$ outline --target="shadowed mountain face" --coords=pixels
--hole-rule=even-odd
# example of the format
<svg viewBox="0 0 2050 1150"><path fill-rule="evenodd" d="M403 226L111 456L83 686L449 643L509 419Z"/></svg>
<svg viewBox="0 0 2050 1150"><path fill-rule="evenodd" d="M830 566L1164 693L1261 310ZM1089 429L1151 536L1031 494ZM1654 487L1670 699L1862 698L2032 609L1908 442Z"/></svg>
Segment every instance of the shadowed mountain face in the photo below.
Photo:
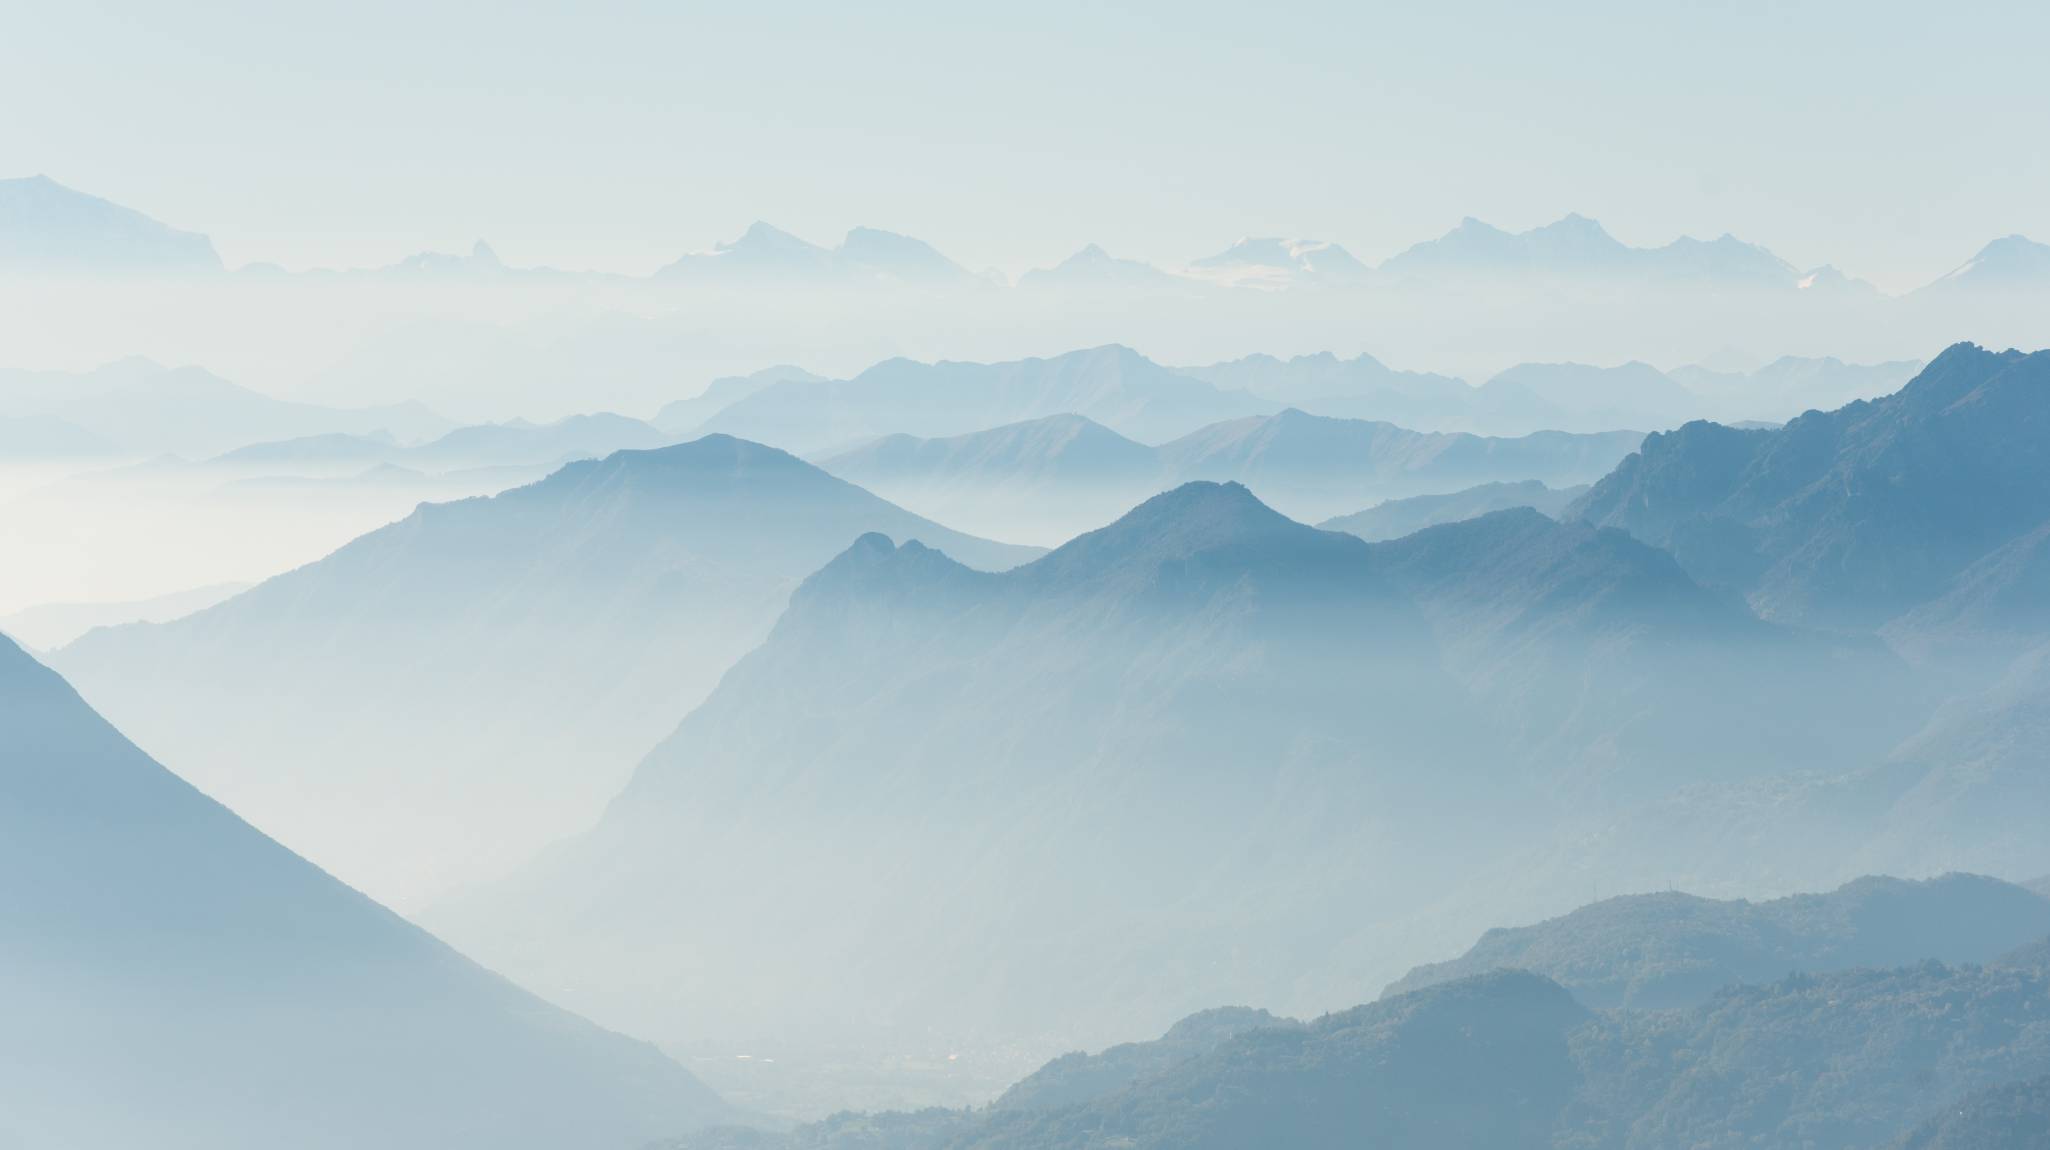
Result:
<svg viewBox="0 0 2050 1150"><path fill-rule="evenodd" d="M1533 927L1491 930L1462 957L1418 968L1384 992L1393 995L1498 969L1525 969L1554 978L1588 1006L1657 1009L1694 1005L1732 983L1768 981L1794 971L1812 972L1898 965L1931 958L1954 963L1985 963L2050 932L2050 900L1996 879L1957 875L1920 883L1884 878L1863 878L1829 894L1801 895L1759 903L1714 900L1674 893L1629 896L1597 903Z"/></svg>
<svg viewBox="0 0 2050 1150"><path fill-rule="evenodd" d="M994 1033L1043 1030L1063 1042L1140 1027L1207 999L1311 1001L1346 979L1351 943L1573 817L1603 818L1599 803L1712 777L1876 755L1889 736L1831 692L1790 700L1768 662L1802 675L1839 664L1863 702L1888 696L1885 675L1837 658L1837 648L1757 623L1734 601L1701 591L1667 558L1624 535L1512 511L1378 546L1286 520L1236 485L1189 483L1032 563L1000 575L971 571L926 548L867 536L805 584L772 634L642 766L600 825L502 884L436 912L451 937L601 1017L646 1017L696 1034L775 1024L815 1028L828 1001L838 1024L871 1033L931 1025ZM1676 714L1675 666L1723 693ZM1814 738L1775 741L1798 711Z"/></svg>
<svg viewBox="0 0 2050 1150"><path fill-rule="evenodd" d="M385 898L409 900L503 868L594 818L634 763L710 690L720 674L766 633L798 581L868 530L923 540L977 566L1004 567L1034 553L977 540L921 519L776 450L716 435L688 444L570 464L543 481L490 498L434 505L187 620L92 632L57 657L97 706L161 752L170 765L329 868Z"/></svg>
<svg viewBox="0 0 2050 1150"><path fill-rule="evenodd" d="M956 436L1054 415L1079 414L1145 443L1157 443L1216 421L1275 410L1275 404L1243 393L1228 392L1160 366L1127 348L1113 345L1051 357L1003 363L921 363L905 359L887 360L846 381L777 383L726 407L708 420L701 429L741 436L801 453L844 450L887 435Z"/></svg>
<svg viewBox="0 0 2050 1150"><path fill-rule="evenodd" d="M92 712L59 677L0 638L0 936L0 1119L22 1145L97 1149L143 1145L178 1150L257 1150L274 1146L436 1148L464 1145L546 1148L573 1145L630 1148L730 1114L709 1090L652 1048L597 1028L512 986L295 856L162 768Z"/></svg>
<svg viewBox="0 0 2050 1150"><path fill-rule="evenodd" d="M1651 437L1577 505L1574 513L1670 549L1689 572L1708 584L1741 590L1766 618L1869 630L1948 593L1976 562L2050 520L2050 458L2038 449L2050 424L2050 354L1995 353L1962 344L1945 351L1904 389L1883 399L1801 416L1777 431L1739 431L1706 423Z"/></svg>

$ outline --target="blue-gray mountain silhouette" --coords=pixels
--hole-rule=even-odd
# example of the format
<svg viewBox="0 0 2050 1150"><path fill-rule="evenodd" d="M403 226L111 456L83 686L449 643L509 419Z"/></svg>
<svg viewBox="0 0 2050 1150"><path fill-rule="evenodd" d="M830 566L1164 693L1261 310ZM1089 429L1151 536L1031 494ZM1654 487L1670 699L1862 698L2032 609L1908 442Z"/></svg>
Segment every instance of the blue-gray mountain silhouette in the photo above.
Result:
<svg viewBox="0 0 2050 1150"><path fill-rule="evenodd" d="M539 482L492 497L421 506L410 516L185 620L91 632L56 658L100 709L267 831L383 898L405 900L506 865L595 816L631 768L770 627L796 583L868 530L924 540L980 567L1005 567L1036 553L953 533L772 448L714 435L687 444L572 463Z"/></svg>
<svg viewBox="0 0 2050 1150"><path fill-rule="evenodd" d="M0 1119L23 1144L100 1150L141 1145L177 1150L256 1150L283 1145L344 1150L371 1145L394 1148L611 1146L624 1150L732 1114L704 1085L652 1047L600 1029L513 986L286 850L160 766L99 717L55 674L0 637L0 905L0 1010Z"/></svg>
<svg viewBox="0 0 2050 1150"><path fill-rule="evenodd" d="M64 186L43 175L0 180L0 274L105 274L219 272L223 266L209 239L203 235L178 230L129 209Z"/></svg>

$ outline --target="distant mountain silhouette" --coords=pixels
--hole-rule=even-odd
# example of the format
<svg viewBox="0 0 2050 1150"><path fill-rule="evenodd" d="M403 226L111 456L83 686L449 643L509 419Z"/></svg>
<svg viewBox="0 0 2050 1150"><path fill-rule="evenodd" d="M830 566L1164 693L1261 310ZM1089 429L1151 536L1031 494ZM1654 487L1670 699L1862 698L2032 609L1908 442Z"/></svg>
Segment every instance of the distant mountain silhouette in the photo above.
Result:
<svg viewBox="0 0 2050 1150"><path fill-rule="evenodd" d="M1587 490L1586 485L1554 489L1535 479L1516 482L1486 483L1444 495L1424 495L1384 501L1368 509L1329 519L1317 525L1322 529L1346 532L1371 542L1399 538L1428 527L1475 518L1491 512L1526 506L1557 518L1571 502Z"/></svg>
<svg viewBox="0 0 2050 1150"><path fill-rule="evenodd" d="M892 433L935 438L961 435L1059 414L1082 415L1142 442L1159 442L1221 419L1271 411L1275 405L1246 394L1225 391L1160 366L1127 348L1112 345L1045 358L990 364L887 360L850 379L825 383L789 382L774 384L719 411L704 424L702 430L736 435L803 453L845 450Z"/></svg>
<svg viewBox="0 0 2050 1150"><path fill-rule="evenodd" d="M1477 390L1476 401L1489 425L1540 426L1554 430L1592 432L1628 428L1647 431L1674 427L1700 414L1701 400L1665 374L1646 364L1634 362L1607 368L1570 363L1517 365L1491 378Z"/></svg>
<svg viewBox="0 0 2050 1150"><path fill-rule="evenodd" d="M1460 380L1436 374L1393 370L1368 354L1342 360L1328 352L1282 359L1258 354L1231 361L1179 370L1194 377L1321 415L1382 420L1431 431L1467 418L1474 400L1473 389Z"/></svg>
<svg viewBox="0 0 2050 1150"><path fill-rule="evenodd" d="M917 286L955 286L977 282L977 278L921 240L868 227L852 229L836 249L817 246L763 222L756 222L737 240L719 245L711 252L686 255L656 272L657 279L711 284L772 285L813 288L859 283Z"/></svg>
<svg viewBox="0 0 2050 1150"><path fill-rule="evenodd" d="M0 274L109 274L219 272L223 266L208 237L176 230L133 210L74 190L41 176L0 180Z"/></svg>
<svg viewBox="0 0 2050 1150"><path fill-rule="evenodd" d="M47 461L115 456L120 453L108 440L66 420L47 414L30 414L19 416L0 416L0 458L12 461Z"/></svg>
<svg viewBox="0 0 2050 1150"><path fill-rule="evenodd" d="M1924 292L1941 293L2004 291L2038 292L2050 291L2050 246L2017 234L1991 241L1968 262L1924 288Z"/></svg>
<svg viewBox="0 0 2050 1150"><path fill-rule="evenodd" d="M545 425L519 420L501 424L480 424L457 427L423 444L401 445L385 435L320 434L254 443L218 455L207 462L216 468L288 475L319 474L358 474L368 465L380 464L427 473L490 468L550 468L574 460L598 458L620 450L647 450L670 444L673 437L644 422L610 412L574 415Z"/></svg>
<svg viewBox="0 0 2050 1150"><path fill-rule="evenodd" d="M191 457L210 456L257 442L325 433L366 434L379 431L410 439L440 434L452 424L418 404L356 409L338 409L278 399L244 388L196 367L165 368L145 360L128 358L85 373L40 372L0 369L0 417L57 419L89 435L112 451L152 455L170 453Z"/></svg>
<svg viewBox="0 0 2050 1150"><path fill-rule="evenodd" d="M1784 422L1809 410L1831 410L1861 399L1877 399L1896 391L1922 370L1922 361L1896 361L1872 364L1849 364L1833 357L1811 358L1787 356L1748 372L1715 371L1693 365L1674 369L1665 373L1700 399L1704 408L1699 415L1724 421L1759 420Z"/></svg>
<svg viewBox="0 0 2050 1150"><path fill-rule="evenodd" d="M1553 223L1514 234L1469 217L1445 236L1416 245L1386 260L1378 270L1383 275L1409 280L1496 279L1612 280L1624 283L1654 279L1673 286L1728 286L1796 290L1804 275L1769 251L1726 234L1710 242L1684 236L1660 248L1633 248L1615 239L1598 222L1571 213Z"/></svg>
<svg viewBox="0 0 2050 1150"><path fill-rule="evenodd" d="M1155 289L1173 286L1184 280L1143 262L1114 257L1097 244L1090 244L1058 264L1048 268L1034 268L1020 277L1018 286L1027 289L1091 289L1122 288Z"/></svg>
<svg viewBox="0 0 2050 1150"><path fill-rule="evenodd" d="M1547 432L1512 438L1489 438L1460 433L1418 433L1388 423L1325 418L1290 409L1271 416L1245 418L1209 426L1162 446L1161 454L1171 475L1183 480L1229 480L1244 483L1290 514L1317 520L1353 511L1373 499L1457 491L1479 483L1535 479L1553 485L1570 485L1599 479L1636 448L1642 436L1626 431L1587 435Z"/></svg>
<svg viewBox="0 0 2050 1150"><path fill-rule="evenodd" d="M594 817L633 763L703 697L729 665L765 634L797 582L867 530L923 539L980 566L1004 567L1034 554L947 531L776 450L716 435L678 446L570 464L540 482L493 497L430 505L315 562L179 622L89 633L56 658L96 704L254 822L353 882L388 898L410 899L507 865Z"/></svg>
<svg viewBox="0 0 2050 1150"><path fill-rule="evenodd" d="M23 1146L206 1148L330 1147L611 1146L624 1150L732 1114L707 1088L651 1047L595 1027L516 988L287 851L161 767L91 711L61 679L0 637L0 886L8 911L0 925L0 1003L10 1022L0 1033L0 1113Z"/></svg>
<svg viewBox="0 0 2050 1150"><path fill-rule="evenodd" d="M50 650L61 646L96 627L139 621L168 621L206 608L248 588L247 584L230 583L209 585L139 601L121 602L86 602L46 604L0 617L0 631L30 650Z"/></svg>
<svg viewBox="0 0 2050 1150"><path fill-rule="evenodd" d="M791 365L777 365L742 376L723 377L712 380L699 395L666 403L649 422L672 435L684 435L694 430L723 409L773 384L785 382L824 382L826 378Z"/></svg>
<svg viewBox="0 0 2050 1150"><path fill-rule="evenodd" d="M1234 286L1275 289L1297 286L1354 286L1369 280L1372 270L1341 246L1325 241L1260 237L1240 239L1224 252L1192 261L1186 273L1208 281Z"/></svg>
<svg viewBox="0 0 2050 1150"><path fill-rule="evenodd" d="M998 537L1058 542L1115 518L1125 510L1170 485L1158 451L1124 437L1081 415L1050 416L966 435L929 439L896 434L818 461L826 470L918 512Z"/></svg>
<svg viewBox="0 0 2050 1150"><path fill-rule="evenodd" d="M1464 488L1475 481L1519 481L1530 475L1555 482L1598 479L1642 438L1629 433L1601 436L1539 435L1521 439L1485 439L1463 434L1421 434L1386 424L1318 418L1292 409L1276 415L1219 423L1152 449L1077 415L1051 416L967 435L928 439L897 435L821 459L821 466L917 511L994 536L1056 543L1105 522L1152 495L1188 480L1241 482L1286 513L1313 519L1381 497Z"/></svg>
<svg viewBox="0 0 2050 1150"><path fill-rule="evenodd" d="M1555 979L1588 1006L1663 1009L1696 1005L1730 984L1769 981L1795 971L1817 973L1863 967L1890 967L1930 959L1954 963L1988 963L2022 943L2050 933L2050 899L1994 879L1954 875L1919 883L1886 878L1863 878L1827 894L1804 894L1764 902L1720 901L1676 893L1636 895L1599 902L1535 926L1492 930L1459 959L1417 968L1383 992L1391 996L1497 969L1524 969Z"/></svg>
<svg viewBox="0 0 2050 1150"><path fill-rule="evenodd" d="M1740 431L1700 422L1651 438L1577 504L1573 513L1632 533L1671 551L1689 571L1708 583L1742 591L1767 617L1832 626L1874 628L1940 596L1978 560L2050 519L2050 462L2034 447L2050 426L2050 354L1995 353L1960 344L1944 352L1906 387L1882 399L1802 416L1776 431Z"/></svg>

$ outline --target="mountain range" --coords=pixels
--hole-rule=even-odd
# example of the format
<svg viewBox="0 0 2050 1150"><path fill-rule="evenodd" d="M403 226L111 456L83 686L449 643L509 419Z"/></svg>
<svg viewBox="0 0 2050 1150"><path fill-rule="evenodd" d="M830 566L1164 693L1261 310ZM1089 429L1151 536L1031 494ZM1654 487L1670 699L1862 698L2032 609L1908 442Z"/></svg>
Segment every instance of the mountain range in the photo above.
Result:
<svg viewBox="0 0 2050 1150"><path fill-rule="evenodd" d="M429 921L472 951L601 1019L632 1017L676 1033L817 1031L825 1011L850 1032L1080 1033L1139 1026L1208 1001L1306 999L1353 978L1354 948L1406 913L1548 835L1557 820L1704 780L1872 760L1912 727L1895 664L1876 642L1848 646L1772 627L1693 584L1669 558L1625 535L1512 510L1378 545L1289 521L1237 484L1188 483L1032 562L1000 574L973 571L925 547L867 535L801 586L772 632L641 765L597 826L501 882L432 910ZM1876 700L1908 717L1871 719ZM1351 907L1342 924L1315 908ZM1794 691L1828 675L1832 689Z"/></svg>
<svg viewBox="0 0 2050 1150"><path fill-rule="evenodd" d="M687 255L657 271L657 278L688 282L776 284L819 287L845 282L864 282L916 287L966 287L982 282L972 273L949 260L925 242L907 236L866 227L851 229L838 247L827 249L807 242L763 222L756 222L737 240L719 245L711 252Z"/></svg>
<svg viewBox="0 0 2050 1150"><path fill-rule="evenodd" d="M0 1009L0 1134L21 1145L105 1150L138 1144L177 1150L254 1150L282 1145L340 1150L371 1145L396 1148L609 1146L625 1150L736 1114L686 1071L647 1045L601 1029L522 991L304 861L157 764L98 716L56 675L0 637L0 902Z"/></svg>
<svg viewBox="0 0 2050 1150"><path fill-rule="evenodd" d="M1801 270L1765 249L1727 234L1707 241L1685 236L1653 249L1623 245L1594 220L1573 213L1546 225L1512 233L1469 217L1442 236L1413 245L1373 267L1329 240L1253 236L1172 270L1112 257L1093 244L1054 267L1026 272L1019 286L1168 291L1210 288L1296 289L1386 287L1406 291L1439 285L1601 283L1623 288L1757 290L1788 295L1849 294L1876 296L1874 288L1830 266ZM142 214L37 176L0 181L0 271L27 273L219 272L223 266L207 237L171 228ZM734 240L678 258L653 274L656 282L731 287L873 287L956 288L994 285L997 279L964 268L921 239L869 227L855 227L834 247L819 246L759 220ZM2015 235L1995 239L1959 268L1920 290L1933 293L2039 291L2050 288L2050 246ZM508 266L480 240L466 256L424 252L376 272L391 277L439 276L479 279L532 274L626 282L630 277ZM252 264L241 271L266 277L284 274L276 265Z"/></svg>
<svg viewBox="0 0 2050 1150"><path fill-rule="evenodd" d="M1389 424L1328 418L1289 410L1214 424L1152 448L1079 415L1056 415L964 435L935 438L894 435L819 460L823 468L927 515L995 536L1057 543L1109 520L1151 495L1192 479L1241 482L1278 508L1299 518L1316 519L1384 498L1461 490L1477 482L1586 483L1607 473L1642 437L1630 432L1596 435L1542 434L1510 439L1409 431Z"/></svg>
<svg viewBox="0 0 2050 1150"><path fill-rule="evenodd" d="M713 414L699 429L770 443L806 455L848 448L892 434L932 437L966 434L1054 415L1083 415L1141 442L1161 442L1219 420L1274 411L1276 406L1247 394L1222 390L1158 365L1130 349L1115 345L1005 363L922 363L906 359L886 360L845 381L786 380L770 384Z"/></svg>
<svg viewBox="0 0 2050 1150"><path fill-rule="evenodd" d="M598 815L636 758L657 742L771 626L794 585L865 531L922 539L980 567L1007 567L1036 552L977 540L928 522L776 450L716 435L685 444L571 463L541 481L491 497L429 505L322 558L179 621L95 630L52 656L94 704L198 785L353 884L402 903L503 868Z"/></svg>

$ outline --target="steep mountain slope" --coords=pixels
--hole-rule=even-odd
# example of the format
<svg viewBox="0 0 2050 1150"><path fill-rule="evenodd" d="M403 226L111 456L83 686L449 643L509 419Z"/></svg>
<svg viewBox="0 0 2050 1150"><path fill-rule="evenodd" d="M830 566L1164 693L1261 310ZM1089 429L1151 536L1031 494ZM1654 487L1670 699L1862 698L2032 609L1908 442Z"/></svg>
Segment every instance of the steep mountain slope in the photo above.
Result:
<svg viewBox="0 0 2050 1150"><path fill-rule="evenodd" d="M709 1090L652 1048L597 1028L510 985L282 848L161 767L97 716L55 675L0 638L0 902L0 1005L10 1021L0 1032L0 1114L18 1146L80 1150L134 1146L220 1150L299 1147L610 1146L624 1150L730 1114Z"/></svg>
<svg viewBox="0 0 2050 1150"><path fill-rule="evenodd" d="M1225 391L1157 365L1127 348L1112 345L1040 359L990 364L888 360L851 379L820 384L787 382L769 387L720 411L703 425L704 430L736 435L801 453L841 450L890 434L938 437L966 434L1059 414L1080 414L1141 442L1155 443L1219 420L1274 410L1275 405L1248 395Z"/></svg>
<svg viewBox="0 0 2050 1150"><path fill-rule="evenodd" d="M1833 647L1757 623L1733 600L1704 593L1661 554L1622 535L1511 512L1380 546L1290 522L1238 486L1190 483L1028 565L997 575L972 572L925 548L868 536L806 583L772 633L644 763L598 827L493 889L438 910L431 920L463 945L599 1017L654 1019L686 1033L817 1035L822 1011L851 1032L1045 1033L1064 1046L1158 1024L1208 999L1323 1006L1388 953L1389 922L1441 899L1468 875L1547 840L1563 818L1602 819L1613 802L1700 779L1866 760L1891 734L1866 713L1885 681ZM1813 676L1818 663L1843 674L1851 709L1832 691L1790 697L1779 674ZM1722 696L1710 707L1676 682L1715 682ZM767 956L743 945L750 937L784 940ZM691 988L720 985L716 1003Z"/></svg>
<svg viewBox="0 0 2050 1150"><path fill-rule="evenodd" d="M1995 353L1962 344L1946 350L1907 386L1889 397L1798 418L1779 430L1744 432L1705 423L1652 437L1577 504L1574 513L1598 524L1620 527L1672 552L1697 579L1743 591L1766 617L1838 627L1873 628L1941 595L1974 562L2050 519L2050 462L2038 448L2050 418L2050 354Z"/></svg>
<svg viewBox="0 0 2050 1150"><path fill-rule="evenodd" d="M1384 423L1324 418L1289 409L1272 416L1242 419L1207 427L1163 446L1160 453L1177 479L1243 482L1284 512L1310 520L1350 512L1376 497L1389 498L1456 491L1482 482L1537 480L1557 486L1588 482L1606 473L1635 448L1642 437L1629 431L1584 435L1544 432L1507 440L1454 433L1419 433Z"/></svg>
<svg viewBox="0 0 2050 1150"><path fill-rule="evenodd" d="M0 273L52 274L217 273L223 266L209 239L204 235L179 231L132 210L71 189L40 175L32 177L0 180Z"/></svg>
<svg viewBox="0 0 2050 1150"><path fill-rule="evenodd" d="M1998 880L1955 874L1921 883L1883 878L1863 878L1828 894L1798 895L1759 903L1705 899L1678 893L1638 895L1606 900L1534 926L1490 931L1459 959L1417 968L1386 990L1389 996L1502 968L1527 969L1560 982L1587 1006L1659 1009L1694 1005L1732 983L1769 981L1793 971L1822 972L1860 967L1889 967L1931 958L1952 963L1989 963L2020 944L2050 933L2050 900Z"/></svg>
<svg viewBox="0 0 2050 1150"><path fill-rule="evenodd" d="M1387 500L1365 510L1329 519L1317 525L1322 529L1346 532L1371 542L1399 538L1427 527L1466 520L1496 511L1527 506L1555 519L1588 488L1583 486L1554 489L1535 479L1516 482L1490 482L1445 495L1425 495Z"/></svg>
<svg viewBox="0 0 2050 1150"><path fill-rule="evenodd" d="M168 764L304 854L384 899L406 901L500 869L595 817L634 762L702 698L731 663L764 636L796 583L864 532L882 530L924 540L978 566L1007 566L1033 553L950 532L775 450L715 435L683 445L570 464L540 482L489 498L430 505L325 557L182 621L93 632L64 650L56 661L107 715L160 750Z"/></svg>

